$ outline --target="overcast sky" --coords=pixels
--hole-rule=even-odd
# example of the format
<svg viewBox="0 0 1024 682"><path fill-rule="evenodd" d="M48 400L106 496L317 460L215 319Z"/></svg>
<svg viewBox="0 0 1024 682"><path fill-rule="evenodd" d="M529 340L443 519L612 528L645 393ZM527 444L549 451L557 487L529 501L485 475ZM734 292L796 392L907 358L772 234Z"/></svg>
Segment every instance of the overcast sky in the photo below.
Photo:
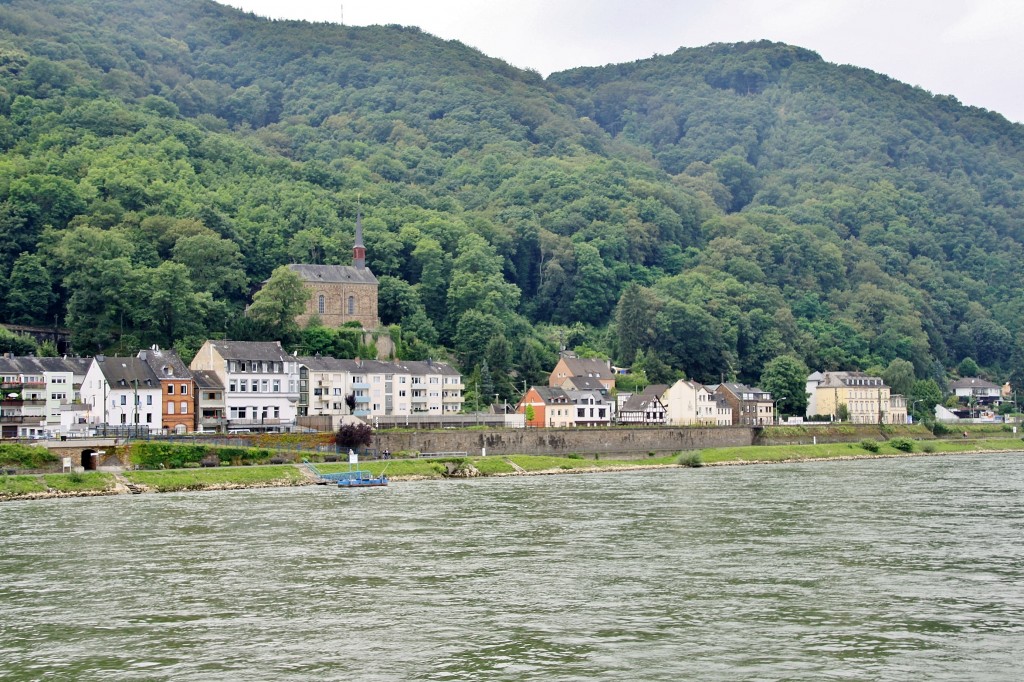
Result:
<svg viewBox="0 0 1024 682"><path fill-rule="evenodd" d="M1024 122L1024 0L353 0L218 0L265 17L340 22L353 26L392 24L415 26L438 37L457 40L518 67L535 69L543 75L573 67L625 62L712 43L767 39L813 49L827 61L865 67L937 94L953 95L963 103L997 111L1013 121Z"/></svg>

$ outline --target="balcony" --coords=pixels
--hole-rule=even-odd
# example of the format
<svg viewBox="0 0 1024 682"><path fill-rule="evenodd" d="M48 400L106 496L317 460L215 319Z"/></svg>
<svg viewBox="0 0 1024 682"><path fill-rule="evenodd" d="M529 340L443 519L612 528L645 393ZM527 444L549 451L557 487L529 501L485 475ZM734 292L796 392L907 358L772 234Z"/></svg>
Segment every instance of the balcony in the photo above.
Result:
<svg viewBox="0 0 1024 682"><path fill-rule="evenodd" d="M366 404L370 402L370 396L354 395L356 405L357 404Z"/></svg>
<svg viewBox="0 0 1024 682"><path fill-rule="evenodd" d="M370 384L364 383L355 382L350 385L351 389L360 390L367 390L370 388Z"/></svg>

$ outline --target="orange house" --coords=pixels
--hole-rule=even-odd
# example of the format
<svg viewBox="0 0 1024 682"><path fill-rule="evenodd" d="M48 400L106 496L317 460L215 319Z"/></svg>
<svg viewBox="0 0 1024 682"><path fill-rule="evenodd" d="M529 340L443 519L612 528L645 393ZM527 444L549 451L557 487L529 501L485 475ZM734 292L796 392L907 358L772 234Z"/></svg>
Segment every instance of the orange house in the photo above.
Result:
<svg viewBox="0 0 1024 682"><path fill-rule="evenodd" d="M551 427L570 427L575 425L575 406L572 400L563 389L557 388L533 386L526 393L516 408L516 412L525 416L527 405L532 406L534 414L533 419L527 421L525 426L538 428Z"/></svg>
<svg viewBox="0 0 1024 682"><path fill-rule="evenodd" d="M609 360L578 358L574 352L568 351L562 351L558 362L549 377L549 387L563 386L567 379L575 377L589 377L598 380L609 393L615 386L615 379Z"/></svg>
<svg viewBox="0 0 1024 682"><path fill-rule="evenodd" d="M163 430L168 433L189 433L196 430L195 398L195 383L191 372L174 350L162 350L156 345L152 349L140 351L138 357L148 364L160 379L162 400L161 415Z"/></svg>

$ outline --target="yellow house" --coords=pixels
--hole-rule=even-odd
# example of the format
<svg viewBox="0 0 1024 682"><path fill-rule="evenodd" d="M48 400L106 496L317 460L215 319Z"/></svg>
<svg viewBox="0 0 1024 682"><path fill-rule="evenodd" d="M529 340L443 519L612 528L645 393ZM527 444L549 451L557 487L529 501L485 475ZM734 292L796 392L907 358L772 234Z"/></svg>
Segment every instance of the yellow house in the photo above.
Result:
<svg viewBox="0 0 1024 682"><path fill-rule="evenodd" d="M907 418L906 402L902 395L890 395L890 390L882 378L868 375L860 372L816 372L808 377L807 386L808 400L807 415L830 415L836 419L840 405L845 405L848 415L848 421L855 423L905 423Z"/></svg>

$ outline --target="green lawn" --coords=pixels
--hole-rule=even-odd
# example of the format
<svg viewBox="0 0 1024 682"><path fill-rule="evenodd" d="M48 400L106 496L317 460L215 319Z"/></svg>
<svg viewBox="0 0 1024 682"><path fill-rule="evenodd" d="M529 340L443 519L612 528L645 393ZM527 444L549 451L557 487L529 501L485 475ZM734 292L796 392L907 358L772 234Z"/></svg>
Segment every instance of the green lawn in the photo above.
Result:
<svg viewBox="0 0 1024 682"><path fill-rule="evenodd" d="M708 449L700 451L701 461L706 464L721 462L739 462L774 461L827 458L907 454L894 448L886 442L879 441L878 452L871 452L861 447L859 443L845 443L806 445L758 446L744 447ZM1001 439L987 438L981 441L968 439L956 440L930 440L914 441L913 453L949 453L982 450L1007 451L1024 450L1024 442L1018 439Z"/></svg>
<svg viewBox="0 0 1024 682"><path fill-rule="evenodd" d="M86 472L84 473L58 474L47 474L43 476L46 486L51 489L62 492L92 492L112 490L115 485L115 480L112 474L99 472Z"/></svg>
<svg viewBox="0 0 1024 682"><path fill-rule="evenodd" d="M293 465L272 465L270 466L213 468L209 469L184 469L153 471L133 471L124 473L124 478L130 482L146 486L161 492L185 490L198 490L227 485L252 486L264 484L278 484L291 485L301 483L304 479L303 474Z"/></svg>
<svg viewBox="0 0 1024 682"><path fill-rule="evenodd" d="M0 478L0 498L21 496L36 493L43 493L48 490L40 477L31 475L2 475Z"/></svg>

